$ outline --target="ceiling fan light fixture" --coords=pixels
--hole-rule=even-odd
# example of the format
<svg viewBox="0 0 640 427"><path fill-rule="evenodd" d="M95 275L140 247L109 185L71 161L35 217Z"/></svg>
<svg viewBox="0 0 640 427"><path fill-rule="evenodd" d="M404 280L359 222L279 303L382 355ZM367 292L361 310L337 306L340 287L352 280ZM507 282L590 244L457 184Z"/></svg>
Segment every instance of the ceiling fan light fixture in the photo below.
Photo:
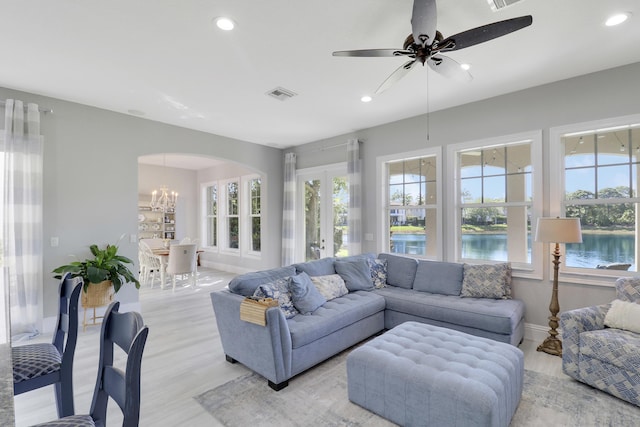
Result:
<svg viewBox="0 0 640 427"><path fill-rule="evenodd" d="M235 22L231 19L227 17L218 17L213 19L217 27L222 30L226 31L230 31L234 29L235 27Z"/></svg>
<svg viewBox="0 0 640 427"><path fill-rule="evenodd" d="M629 17L629 13L621 13L610 16L607 20L606 19L605 25L609 27L618 25L626 21Z"/></svg>

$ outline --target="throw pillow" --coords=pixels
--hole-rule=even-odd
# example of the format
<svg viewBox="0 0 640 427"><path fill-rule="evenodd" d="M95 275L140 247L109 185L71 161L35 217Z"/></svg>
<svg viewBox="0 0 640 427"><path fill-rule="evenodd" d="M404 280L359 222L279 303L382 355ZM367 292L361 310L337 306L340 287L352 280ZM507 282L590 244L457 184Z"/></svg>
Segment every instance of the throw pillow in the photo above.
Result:
<svg viewBox="0 0 640 427"><path fill-rule="evenodd" d="M461 293L461 297L491 298L496 299L507 298L511 298L510 288L511 286L511 268L509 263L503 263L499 264L484 264L478 265L464 264L463 273L463 279Z"/></svg>
<svg viewBox="0 0 640 427"><path fill-rule="evenodd" d="M349 292L342 277L338 274L328 275L311 277L311 280L319 292L324 296L327 301L346 295Z"/></svg>
<svg viewBox="0 0 640 427"><path fill-rule="evenodd" d="M371 259L369 261L371 273L371 277L375 288L377 289L385 287L387 283L387 261L382 259Z"/></svg>
<svg viewBox="0 0 640 427"><path fill-rule="evenodd" d="M289 288L289 277L278 279L272 282L260 285L252 295L261 298L267 297L278 301L279 307L282 311L286 319L290 319L299 313L292 302L291 295Z"/></svg>
<svg viewBox="0 0 640 427"><path fill-rule="evenodd" d="M418 264L418 261L414 258L391 254L382 253L378 255L378 259L383 259L387 261L387 284L408 289L412 288Z"/></svg>
<svg viewBox="0 0 640 427"><path fill-rule="evenodd" d="M349 291L365 290L369 290L373 289L373 282L371 278L371 273L368 262L363 259L350 261L336 261L334 265L336 272L342 277L345 282L346 286Z"/></svg>
<svg viewBox="0 0 640 427"><path fill-rule="evenodd" d="M298 311L303 314L310 314L325 303L328 300L318 291L307 273L303 272L298 275L291 277L289 287L292 297L293 304Z"/></svg>
<svg viewBox="0 0 640 427"><path fill-rule="evenodd" d="M605 316L604 325L613 328L626 330L638 333L640 333L640 304L616 299L612 303Z"/></svg>

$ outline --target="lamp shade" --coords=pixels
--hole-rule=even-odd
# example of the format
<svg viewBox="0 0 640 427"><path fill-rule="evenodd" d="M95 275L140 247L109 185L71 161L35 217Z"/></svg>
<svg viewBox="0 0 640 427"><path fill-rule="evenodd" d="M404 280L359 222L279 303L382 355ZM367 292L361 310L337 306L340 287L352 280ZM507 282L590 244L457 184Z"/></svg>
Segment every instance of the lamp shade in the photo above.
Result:
<svg viewBox="0 0 640 427"><path fill-rule="evenodd" d="M579 218L561 218L557 217L553 218L538 218L537 223L535 241L549 243L582 243L581 227Z"/></svg>

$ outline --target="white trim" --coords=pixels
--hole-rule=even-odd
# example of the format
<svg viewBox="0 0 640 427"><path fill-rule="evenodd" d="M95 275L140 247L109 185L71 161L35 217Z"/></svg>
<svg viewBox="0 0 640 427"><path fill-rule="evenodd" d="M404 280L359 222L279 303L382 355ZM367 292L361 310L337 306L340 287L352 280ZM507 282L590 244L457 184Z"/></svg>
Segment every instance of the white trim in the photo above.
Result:
<svg viewBox="0 0 640 427"><path fill-rule="evenodd" d="M390 231L387 216L387 204L388 180L386 164L390 162L398 161L430 156L434 156L436 163L436 182L437 202L435 203L436 209L436 215L438 226L436 227L437 249L437 260L443 260L444 252L443 231L444 227L443 220L443 208L444 198L443 187L442 146L436 146L413 151L381 156L376 157L376 180L379 184L376 194L376 226L378 229L378 237L376 245L376 253L385 252ZM413 256L419 258L425 257Z"/></svg>
<svg viewBox="0 0 640 427"><path fill-rule="evenodd" d="M241 184L240 195L241 199L239 201L240 207L240 247L243 257L257 259L261 259L261 251L252 251L252 223L250 214L251 204L251 192L249 187L250 181L257 179L261 179L260 188L260 198L261 214L259 214L261 226L261 249L262 247L262 242L266 241L262 236L264 220L263 198L264 180L260 174L241 175Z"/></svg>
<svg viewBox="0 0 640 427"><path fill-rule="evenodd" d="M215 181L211 181L200 183L200 218L201 224L200 245L203 250L210 253L217 253L219 250L219 216L220 212L219 191L220 186L218 181L216 179ZM217 203L217 211L216 215L217 233L216 245L212 246L208 246L208 224L207 201L207 189L215 184L218 198Z"/></svg>
<svg viewBox="0 0 640 427"><path fill-rule="evenodd" d="M549 185L549 216L560 216L564 197L565 185L564 162L564 146L561 139L568 134L574 136L590 134L596 132L604 132L640 126L640 114L630 115L570 124L550 128L549 148L549 173L550 181L556 185ZM623 276L633 276L639 272L615 270L576 268L568 268L562 262L559 273L559 280L563 282L576 283L604 287L614 287L616 278ZM553 277L553 265L549 263L549 276ZM637 198L629 198L627 202L635 202ZM640 232L637 228L636 233Z"/></svg>
<svg viewBox="0 0 640 427"><path fill-rule="evenodd" d="M518 133L447 145L447 166L450 179L447 180L447 193L452 199L447 206L452 210L447 230L447 239L450 243L447 247L447 260L454 262L459 262L458 255L461 249L461 236L458 232L461 222L458 196L460 192L460 177L457 165L458 159L457 153L470 150L513 145L531 141L532 191L532 200L530 209L532 229L531 236L535 235L535 224L537 217L542 216L543 208L543 182L544 168L542 152L542 130L534 130ZM543 258L543 253L541 245L532 242L531 249L531 264L512 263L514 277L542 278Z"/></svg>
<svg viewBox="0 0 640 427"><path fill-rule="evenodd" d="M334 177L343 177L348 180L347 171L347 162L342 162L296 170L296 192L295 221L296 231L295 252L294 259L298 262L303 262L305 259L305 241L304 228L305 220L304 216L305 208L305 186L301 185L303 180L312 179L320 179L325 185L328 180L332 182ZM333 212L321 200L321 217L326 224L329 218L333 218ZM333 245L333 233L329 233L325 229L325 248L328 245ZM328 188L327 194L332 194L332 187ZM326 228L324 223L321 228Z"/></svg>

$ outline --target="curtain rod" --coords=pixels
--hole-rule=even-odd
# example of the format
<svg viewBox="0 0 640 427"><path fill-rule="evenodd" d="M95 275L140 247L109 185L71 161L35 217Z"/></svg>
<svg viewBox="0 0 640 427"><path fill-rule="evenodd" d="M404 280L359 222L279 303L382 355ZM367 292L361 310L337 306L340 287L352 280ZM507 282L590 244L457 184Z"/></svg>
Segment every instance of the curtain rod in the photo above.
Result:
<svg viewBox="0 0 640 427"><path fill-rule="evenodd" d="M44 114L53 114L53 109L48 108L50 109L39 107L38 106L38 111ZM6 100L0 100L0 105L4 107L6 104ZM27 104L24 104L24 109L26 110L27 108Z"/></svg>

